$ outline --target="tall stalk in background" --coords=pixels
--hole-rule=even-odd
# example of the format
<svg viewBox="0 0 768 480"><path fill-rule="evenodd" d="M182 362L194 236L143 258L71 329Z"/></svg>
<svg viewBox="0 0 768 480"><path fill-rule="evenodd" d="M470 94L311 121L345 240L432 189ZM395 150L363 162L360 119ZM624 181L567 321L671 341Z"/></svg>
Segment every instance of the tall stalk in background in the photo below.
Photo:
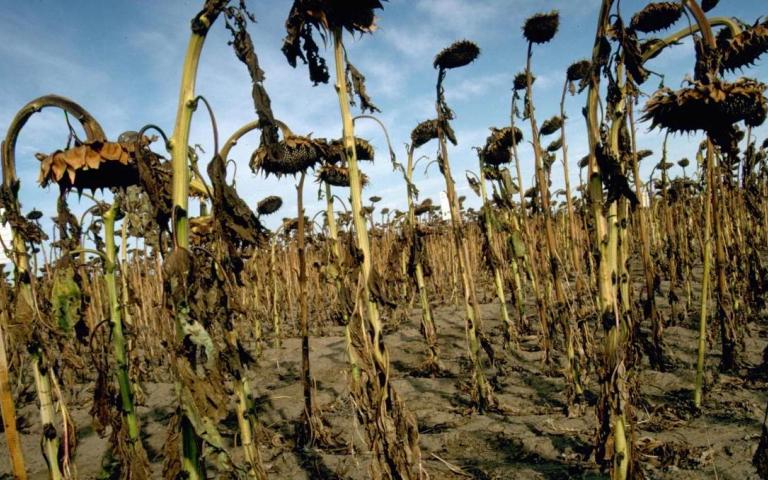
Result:
<svg viewBox="0 0 768 480"><path fill-rule="evenodd" d="M610 28L609 19L614 0L602 0L591 61L592 67L588 80L589 85L586 112L586 119L590 150L589 157L589 195L590 205L595 224L595 245L599 247L597 282L598 290L599 319L605 333L601 379L601 399L597 406L598 427L596 460L601 463L608 461L611 468L611 478L615 480L626 480L630 465L630 451L628 447L626 421L624 410L625 399L620 388L624 373L623 353L620 349L621 325L618 315L617 296L614 283L616 259L615 243L609 241L608 220L604 209L603 174L597 160L604 147L601 142L598 104L601 69L604 63L603 43Z"/></svg>
<svg viewBox="0 0 768 480"><path fill-rule="evenodd" d="M450 167L447 146L447 136L455 144L455 137L449 123L453 116L453 112L445 102L443 83L448 69L458 68L473 62L480 52L474 43L467 41L461 41L453 44L442 51L435 57L434 66L439 71L436 86L437 97L436 102L439 148L438 163L446 185L446 190L450 211L452 232L458 256L458 266L463 288L466 317L465 331L469 356L472 364L472 404L482 412L489 408L495 408L497 404L492 387L485 375L479 351L487 345L481 345L482 333L481 319L472 269L469 247L466 240L460 205Z"/></svg>
<svg viewBox="0 0 768 480"><path fill-rule="evenodd" d="M426 248L424 244L423 233L419 230L414 201L418 194L418 190L413 182L413 173L415 165L414 156L415 149L437 136L436 121L429 120L418 125L411 133L411 143L407 148L407 163L404 173L406 188L408 210L406 216L407 233L410 237L409 268L413 270L416 278L416 286L419 297L421 313L422 332L427 345L427 358L423 370L435 376L442 368L440 364L440 356L436 329L429 301L428 293L424 276L424 266L423 262L426 258Z"/></svg>
<svg viewBox="0 0 768 480"><path fill-rule="evenodd" d="M564 305L565 297L560 276L561 263L558 257L550 203L549 178L544 165L538 125L536 121L532 90L533 80L531 65L534 44L543 44L549 42L556 34L559 24L559 14L555 11L545 14L538 14L526 20L523 31L528 44L526 62L526 95L524 109L524 115L529 119L532 135L532 145L534 154L536 177L536 182L544 216L545 230L545 250L549 263L551 280L554 284L555 298L559 308Z"/></svg>
<svg viewBox="0 0 768 480"><path fill-rule="evenodd" d="M350 107L348 75L352 76L352 86L363 110L377 110L365 91L364 76L348 62L343 46L343 31L370 33L374 28L374 10L382 7L378 0L363 0L334 8L329 5L301 0L295 0L286 23L287 36L282 49L289 63L295 67L298 58L310 62L310 78L316 83L327 83L330 77L325 60L317 54L317 46L312 37L312 29L321 29L333 42L335 85L341 114L343 137L343 154L348 169L352 209L351 213L355 232L356 245L362 254L358 295L360 316L351 322L349 345L355 350L349 354L353 364L360 367L360 376L352 375L351 387L359 417L364 419L364 425L373 455L370 474L374 478L422 478L422 469L416 420L406 408L390 381L390 367L389 354L384 343L382 323L376 301L371 292L371 285L375 285L378 275L373 269L372 256L362 201L362 180L357 157L353 118Z"/></svg>

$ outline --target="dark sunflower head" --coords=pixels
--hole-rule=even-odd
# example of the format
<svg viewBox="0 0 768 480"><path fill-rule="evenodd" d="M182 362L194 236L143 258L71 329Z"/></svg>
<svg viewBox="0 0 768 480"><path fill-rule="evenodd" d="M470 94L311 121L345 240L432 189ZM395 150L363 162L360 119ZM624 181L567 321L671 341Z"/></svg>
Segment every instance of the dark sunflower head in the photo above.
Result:
<svg viewBox="0 0 768 480"><path fill-rule="evenodd" d="M563 141L562 137L557 137L559 138L553 141L548 145L546 149L548 153L553 153L561 149L563 145Z"/></svg>
<svg viewBox="0 0 768 480"><path fill-rule="evenodd" d="M350 187L350 179L348 167L337 166L337 165L326 164L320 168L317 176L319 182L321 181L337 187ZM368 177L362 173L360 177L361 181L361 186L364 186L368 184Z"/></svg>
<svg viewBox="0 0 768 480"><path fill-rule="evenodd" d="M558 116L554 116L546 120L542 124L539 132L540 136L547 136L555 133L561 130L563 123L562 117Z"/></svg>
<svg viewBox="0 0 768 480"><path fill-rule="evenodd" d="M328 38L328 33L338 28L342 28L354 33L369 33L375 31L375 10L382 8L381 0L294 0L291 10L285 24L286 34L283 44L282 51L290 65L295 67L299 58L309 66L310 78L315 83L328 83L329 75L325 60L320 54L320 49L313 37L313 29L318 29L325 33L324 38Z"/></svg>
<svg viewBox="0 0 768 480"><path fill-rule="evenodd" d="M549 42L555 35L559 27L559 14L556 10L546 13L539 13L534 15L526 20L523 29L524 36L528 42L532 43L541 44Z"/></svg>
<svg viewBox="0 0 768 480"><path fill-rule="evenodd" d="M740 69L751 65L763 54L768 50L768 22L764 22L745 29L737 35L731 37L718 34L718 46L721 54L720 69L721 73ZM727 28L720 31L731 32Z"/></svg>
<svg viewBox="0 0 768 480"><path fill-rule="evenodd" d="M427 198L418 205L414 207L414 214L418 216L422 215L431 211L433 206L431 199Z"/></svg>
<svg viewBox="0 0 768 480"><path fill-rule="evenodd" d="M328 163L332 164L345 163L342 161L346 161L344 152L343 139L336 139L331 142L327 151L327 159ZM366 140L355 136L355 147L356 157L358 161L372 161L374 158L374 150L371 144Z"/></svg>
<svg viewBox="0 0 768 480"><path fill-rule="evenodd" d="M690 87L675 91L663 88L656 92L646 105L643 120L651 120L652 128L658 126L673 132L686 132L701 130L711 134L720 134L732 128L733 124L744 121L747 126L759 126L765 121L768 108L764 94L766 85L751 79L742 78L732 83L723 82L717 79L710 79L709 83L694 82Z"/></svg>
<svg viewBox="0 0 768 480"><path fill-rule="evenodd" d="M267 152L265 146L260 146L252 155L250 165L253 171L263 171L266 175L273 174L277 176L292 175L312 169L327 157L328 144L322 139L313 139L309 137L295 136L290 136L278 142L278 148L282 150L281 160L277 160Z"/></svg>
<svg viewBox="0 0 768 480"><path fill-rule="evenodd" d="M519 72L515 77L513 83L513 87L515 91L519 91L526 90L527 86L527 77L525 72ZM531 84L535 83L535 76L531 73Z"/></svg>
<svg viewBox="0 0 768 480"><path fill-rule="evenodd" d="M443 70L463 67L474 61L480 55L480 48L474 43L467 40L462 40L454 43L437 54L433 63L434 68Z"/></svg>
<svg viewBox="0 0 768 480"><path fill-rule="evenodd" d="M653 151L648 149L645 149L637 151L637 160L639 161L652 155L653 155Z"/></svg>
<svg viewBox="0 0 768 480"><path fill-rule="evenodd" d="M439 121L436 119L431 119L419 123L411 132L411 147L414 149L421 147L430 141L438 138L438 131Z"/></svg>
<svg viewBox="0 0 768 480"><path fill-rule="evenodd" d="M486 143L481 152L484 162L490 165L496 166L511 162L511 147L520 143L523 137L522 133L519 129L510 127L505 127L500 129L495 128L491 128L491 134L487 138Z"/></svg>
<svg viewBox="0 0 768 480"><path fill-rule="evenodd" d="M683 7L681 2L651 2L633 16L630 23L630 29L638 32L647 33L651 33L667 29L679 20L683 12Z"/></svg>
<svg viewBox="0 0 768 480"><path fill-rule="evenodd" d="M701 7L704 12L708 12L717 6L719 2L719 0L702 0L701 5Z"/></svg>
<svg viewBox="0 0 768 480"><path fill-rule="evenodd" d="M566 73L566 77L569 82L574 82L582 80L588 76L591 68L591 62L588 60L580 60L570 65L567 69Z"/></svg>
<svg viewBox="0 0 768 480"><path fill-rule="evenodd" d="M283 202L280 196L268 196L258 202L257 207L257 212L260 216L264 216L269 215L274 213L281 208Z"/></svg>

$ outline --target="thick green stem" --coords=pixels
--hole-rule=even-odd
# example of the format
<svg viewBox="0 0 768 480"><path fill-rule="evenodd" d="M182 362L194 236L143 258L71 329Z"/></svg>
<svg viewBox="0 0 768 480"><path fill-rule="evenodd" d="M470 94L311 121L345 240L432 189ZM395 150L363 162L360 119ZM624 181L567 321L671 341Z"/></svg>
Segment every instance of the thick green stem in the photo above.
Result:
<svg viewBox="0 0 768 480"><path fill-rule="evenodd" d="M126 341L124 335L120 301L118 297L115 273L117 266L115 238L115 222L118 210L117 204L113 204L103 216L106 249L105 254L104 275L108 296L110 316L111 334L116 373L119 388L121 412L127 427L130 443L135 444L140 443L138 420L136 415L132 385L129 377L126 347Z"/></svg>
<svg viewBox="0 0 768 480"><path fill-rule="evenodd" d="M172 189L174 233L174 247L187 249L189 245L188 203L189 189L188 148L191 121L195 106L195 83L201 52L209 29L222 9L223 5L215 5L209 0L206 5L210 3L212 8L203 10L193 21L193 30L190 37L183 66L177 112L173 135L171 139L171 150L173 177ZM182 438L182 469L190 480L199 480L204 477L204 466L201 459L202 441L197 435L189 419L184 415L181 420ZM185 320L177 313L176 317L177 331L182 336L181 322ZM192 401L181 395L180 402Z"/></svg>

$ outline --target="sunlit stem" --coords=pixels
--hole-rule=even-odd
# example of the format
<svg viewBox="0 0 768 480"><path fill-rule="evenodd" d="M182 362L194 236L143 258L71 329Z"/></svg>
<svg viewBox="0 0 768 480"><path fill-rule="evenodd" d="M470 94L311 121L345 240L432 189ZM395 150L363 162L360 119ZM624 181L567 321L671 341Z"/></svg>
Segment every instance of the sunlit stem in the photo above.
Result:
<svg viewBox="0 0 768 480"><path fill-rule="evenodd" d="M427 343L428 353L427 364L433 368L439 366L439 350L437 342L437 338L436 329L432 315L428 297L421 259L417 256L414 260L415 266L416 281L422 315L422 323L425 339ZM407 196L408 211L407 220L414 242L418 241L416 229L417 225L412 187L414 165L414 150L411 145L408 149L408 155L406 168ZM412 248L417 248L415 244Z"/></svg>
<svg viewBox="0 0 768 480"><path fill-rule="evenodd" d="M372 349L371 353L378 368L388 369L389 363L388 352L383 348L382 335L382 327L377 306L370 296L369 285L372 269L371 252L366 221L362 211L362 198L361 177L355 147L354 129L353 118L350 110L342 35L342 30L338 28L333 30L336 88L342 119L344 152L349 172L351 205L351 211L355 232L357 247L363 252L362 273L362 301L367 311L367 322L362 318L364 326L366 322L370 327ZM389 371L384 371L383 382L380 386L382 395L386 396ZM387 398L380 398L379 402L384 402Z"/></svg>
<svg viewBox="0 0 768 480"><path fill-rule="evenodd" d="M3 311L0 315L0 415L2 418L4 430L9 452L13 475L15 479L22 480L26 480L27 477L20 438L16 425L17 418L16 413L9 376L9 372L3 327L9 323L7 317ZM5 295L5 288L3 285L1 294L5 305L7 305L7 299Z"/></svg>
<svg viewBox="0 0 768 480"><path fill-rule="evenodd" d="M706 172L707 178L705 196L705 208L704 215L705 219L704 230L703 274L702 272L700 307L696 375L693 396L694 405L700 409L702 402L703 378L706 347L706 337L709 290L712 250L712 204L714 173L712 143L708 139L706 158Z"/></svg>
<svg viewBox="0 0 768 480"><path fill-rule="evenodd" d="M507 307L502 274L502 273L495 261L501 257L497 253L495 242L495 226L496 222L488 198L485 175L484 169L485 165L482 153L479 153L478 157L479 163L479 180L482 203L483 203L483 221L489 250L486 254L491 256L495 291L500 304L500 312L502 320L505 326L505 348L512 348L517 340L517 328L510 319Z"/></svg>
<svg viewBox="0 0 768 480"><path fill-rule="evenodd" d="M473 386L473 400L481 412L495 404L492 387L488 381L483 370L480 355L481 348L479 335L482 330L480 324L481 320L474 280L471 269L471 260L467 243L464 235L460 204L451 172L446 139L443 129L439 126L438 131L440 166L445 182L451 220L452 232L458 259L458 272L461 277L463 292L463 299L466 312L465 332L469 357L472 364ZM437 85L438 97L440 97L442 78L446 72L440 71ZM438 102L436 106L439 121L442 117L441 108Z"/></svg>
<svg viewBox="0 0 768 480"><path fill-rule="evenodd" d="M190 37L183 66L177 113L171 144L172 167L173 171L172 198L173 202L174 242L176 248L189 248L188 198L189 189L188 149L191 121L195 106L195 90L196 78L200 57L207 33L215 18L209 18L204 14L198 16L195 20L201 28L195 28ZM202 441L197 435L186 415L181 418L182 440L182 469L189 480L199 480L204 478L204 467L201 460ZM182 335L181 323L184 320L177 315L176 319L178 335ZM181 396L181 402L191 401Z"/></svg>

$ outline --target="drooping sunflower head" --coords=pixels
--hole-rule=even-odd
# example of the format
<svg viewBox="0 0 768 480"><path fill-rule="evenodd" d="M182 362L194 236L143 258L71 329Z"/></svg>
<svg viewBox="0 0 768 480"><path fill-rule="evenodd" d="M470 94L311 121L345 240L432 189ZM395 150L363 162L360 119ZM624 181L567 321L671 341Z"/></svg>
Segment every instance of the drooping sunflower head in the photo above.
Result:
<svg viewBox="0 0 768 480"><path fill-rule="evenodd" d="M260 216L264 216L269 215L274 213L282 207L283 202L281 197L272 195L265 198L258 202L257 207L257 212Z"/></svg>
<svg viewBox="0 0 768 480"><path fill-rule="evenodd" d="M637 151L637 160L639 161L652 155L653 155L653 151L648 149L645 149Z"/></svg>
<svg viewBox="0 0 768 480"><path fill-rule="evenodd" d="M419 216L432 211L433 204L431 199L427 198L414 208L414 215Z"/></svg>
<svg viewBox="0 0 768 480"><path fill-rule="evenodd" d="M286 36L284 40L282 50L289 64L295 67L299 58L309 65L310 77L314 83L327 83L329 79L328 71L325 60L319 53L319 47L312 36L313 29L320 29L324 34L324 38L328 38L328 34L338 29L345 29L353 33L370 33L376 29L374 10L383 8L380 0L294 0L293 4L286 22Z"/></svg>
<svg viewBox="0 0 768 480"><path fill-rule="evenodd" d="M289 136L279 142L278 146L282 151L281 160L277 160L270 156L264 146L260 146L251 156L250 167L254 172L263 171L266 175L273 174L279 177L285 175L295 175L313 168L326 158L328 147L326 140L299 136Z"/></svg>
<svg viewBox="0 0 768 480"><path fill-rule="evenodd" d="M559 27L559 11L553 11L546 13L539 13L534 15L526 20L523 27L524 36L528 42L532 43L541 44L549 42L555 35Z"/></svg>
<svg viewBox="0 0 768 480"><path fill-rule="evenodd" d="M511 149L513 145L519 144L523 137L522 133L519 129L511 127L506 127L499 129L495 128L491 128L491 134L487 137L485 146L481 150L484 162L490 165L497 166L511 161Z"/></svg>
<svg viewBox="0 0 768 480"><path fill-rule="evenodd" d="M145 149L150 142L148 138L144 137L140 142L116 142L100 141L86 142L65 150L57 150L49 155L37 154L37 158L41 161L39 179L39 183L44 187L52 183L56 183L63 189L68 190L74 188L79 190L124 187L138 184L139 179L136 158L141 149Z"/></svg>
<svg viewBox="0 0 768 480"><path fill-rule="evenodd" d="M527 77L526 72L519 72L514 78L513 85L513 90L518 91L526 90L527 86ZM536 77L531 73L531 85L535 82Z"/></svg>
<svg viewBox="0 0 768 480"><path fill-rule="evenodd" d="M321 166L317 174L318 182L324 182L337 187L350 187L350 180L349 171L347 167L328 164ZM361 187L368 184L368 177L364 174L360 174Z"/></svg>
<svg viewBox="0 0 768 480"><path fill-rule="evenodd" d="M576 62L570 65L567 69L566 73L566 77L569 82L574 82L582 80L588 76L591 68L591 62L585 59Z"/></svg>
<svg viewBox="0 0 768 480"><path fill-rule="evenodd" d="M452 44L438 53L434 60L433 65L435 69L450 69L463 67L474 61L480 55L480 48L474 43L467 40L460 40Z"/></svg>
<svg viewBox="0 0 768 480"><path fill-rule="evenodd" d="M683 5L679 2L651 2L633 16L630 22L630 29L638 32L647 33L651 33L667 29L679 20L683 13Z"/></svg>
<svg viewBox="0 0 768 480"><path fill-rule="evenodd" d="M562 117L556 115L544 121L542 124L539 132L540 136L547 136L555 133L562 129L563 121Z"/></svg>
<svg viewBox="0 0 768 480"><path fill-rule="evenodd" d="M737 70L751 65L762 55L768 50L768 21L762 23L758 23L744 30L736 36L728 36L718 35L718 45L721 57L720 65L719 65L721 73ZM723 32L731 32L727 28L720 31Z"/></svg>
<svg viewBox="0 0 768 480"><path fill-rule="evenodd" d="M432 140L438 138L438 120L436 119L421 121L411 132L411 147L415 149L420 147Z"/></svg>
<svg viewBox="0 0 768 480"><path fill-rule="evenodd" d="M650 120L652 128L658 126L672 132L688 132L700 130L724 139L735 124L742 121L748 126L759 126L764 122L768 113L768 106L764 94L767 85L751 79L743 78L731 83L710 78L709 83L695 82L689 87L674 91L665 87L656 92L646 105L643 120Z"/></svg>
<svg viewBox="0 0 768 480"><path fill-rule="evenodd" d="M327 151L327 162L331 164L337 164L346 160L344 152L343 139L336 139L331 142ZM355 148L356 156L358 161L373 161L374 157L374 150L371 144L366 140L355 136Z"/></svg>

